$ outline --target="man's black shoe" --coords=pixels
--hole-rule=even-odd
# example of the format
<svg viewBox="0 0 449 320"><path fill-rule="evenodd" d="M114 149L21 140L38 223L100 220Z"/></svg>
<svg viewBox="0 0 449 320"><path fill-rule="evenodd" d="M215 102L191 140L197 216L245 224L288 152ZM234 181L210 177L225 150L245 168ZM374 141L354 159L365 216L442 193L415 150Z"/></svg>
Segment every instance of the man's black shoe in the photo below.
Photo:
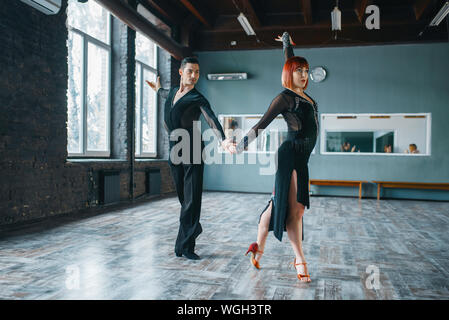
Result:
<svg viewBox="0 0 449 320"><path fill-rule="evenodd" d="M182 252L175 252L176 256L179 257L183 256L187 258L188 259L195 260L199 260L201 259L198 255L193 252L190 252L184 251Z"/></svg>
<svg viewBox="0 0 449 320"><path fill-rule="evenodd" d="M198 255L193 252L186 252L188 251L181 253L188 259L195 260L199 260L201 259Z"/></svg>

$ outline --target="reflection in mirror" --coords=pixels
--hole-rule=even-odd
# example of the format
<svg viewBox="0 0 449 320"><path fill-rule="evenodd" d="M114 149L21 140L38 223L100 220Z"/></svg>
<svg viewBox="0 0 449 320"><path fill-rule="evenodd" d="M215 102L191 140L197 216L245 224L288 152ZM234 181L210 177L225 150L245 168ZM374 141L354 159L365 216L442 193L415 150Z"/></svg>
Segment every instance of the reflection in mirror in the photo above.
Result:
<svg viewBox="0 0 449 320"><path fill-rule="evenodd" d="M321 114L321 153L325 154L346 153L373 154L417 155L418 154L430 155L430 136L431 114L426 114Z"/></svg>
<svg viewBox="0 0 449 320"><path fill-rule="evenodd" d="M280 145L286 140L288 129L285 121L282 116L278 116L273 120L263 132L259 135L255 141L249 144L247 152L256 152L272 153L276 152ZM261 114L252 114L250 115L219 115L219 120L223 127L227 139L228 138L232 137L234 142L239 143L244 135L247 134L250 129L259 122L263 115ZM312 152L312 154L315 152L315 148ZM222 151L221 147L219 150Z"/></svg>
<svg viewBox="0 0 449 320"><path fill-rule="evenodd" d="M326 142L326 152L374 152L381 153L379 152L391 153L394 147L394 132L381 130L382 131L360 132L333 132L327 131Z"/></svg>

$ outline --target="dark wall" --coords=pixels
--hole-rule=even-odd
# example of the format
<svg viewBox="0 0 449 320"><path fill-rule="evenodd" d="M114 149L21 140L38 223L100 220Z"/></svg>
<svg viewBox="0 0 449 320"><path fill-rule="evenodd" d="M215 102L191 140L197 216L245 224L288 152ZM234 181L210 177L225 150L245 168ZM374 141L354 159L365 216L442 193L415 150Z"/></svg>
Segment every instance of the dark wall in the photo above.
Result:
<svg viewBox="0 0 449 320"><path fill-rule="evenodd" d="M161 159L149 161L133 161L131 144L133 131L132 122L134 103L134 32L113 18L112 115L111 159L83 160L67 160L67 78L68 74L67 55L66 0L59 14L48 16L19 1L9 1L0 7L0 106L0 225L26 221L66 213L75 213L84 209L89 210L100 206L98 189L100 169L114 169L120 171L120 202L129 202L134 198L145 195L146 171L149 167L160 167L162 179L161 194L167 194L175 191L169 171L164 143L158 147ZM160 70L171 76L172 58L160 49ZM162 141L167 141L166 134L160 124L158 134ZM159 124L163 115L159 112Z"/></svg>

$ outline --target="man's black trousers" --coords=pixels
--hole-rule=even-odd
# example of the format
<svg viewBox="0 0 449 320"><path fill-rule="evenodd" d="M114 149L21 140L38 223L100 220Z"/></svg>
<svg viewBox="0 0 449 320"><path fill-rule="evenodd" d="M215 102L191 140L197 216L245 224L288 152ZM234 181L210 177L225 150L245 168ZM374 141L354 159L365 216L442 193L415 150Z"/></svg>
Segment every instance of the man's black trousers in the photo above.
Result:
<svg viewBox="0 0 449 320"><path fill-rule="evenodd" d="M195 244L195 240L203 230L200 223L200 217L202 196L203 180L204 164L201 160L201 164L174 164L169 161L170 166L178 197L181 205L180 222L178 234L176 241L175 248L175 253L190 252L194 252Z"/></svg>

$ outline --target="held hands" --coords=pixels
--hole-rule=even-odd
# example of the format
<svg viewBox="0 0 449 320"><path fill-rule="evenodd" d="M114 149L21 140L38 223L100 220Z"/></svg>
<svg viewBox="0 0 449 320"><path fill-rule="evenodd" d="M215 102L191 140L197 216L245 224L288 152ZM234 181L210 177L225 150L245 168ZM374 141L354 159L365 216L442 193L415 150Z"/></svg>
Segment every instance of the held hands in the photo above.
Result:
<svg viewBox="0 0 449 320"><path fill-rule="evenodd" d="M235 154L236 152L236 143L231 141L233 140L230 138L229 138L222 141L221 146L227 151L232 154Z"/></svg>
<svg viewBox="0 0 449 320"><path fill-rule="evenodd" d="M155 91L157 92L161 86L160 82L160 78L158 75L156 82L156 83L145 80L150 87Z"/></svg>

